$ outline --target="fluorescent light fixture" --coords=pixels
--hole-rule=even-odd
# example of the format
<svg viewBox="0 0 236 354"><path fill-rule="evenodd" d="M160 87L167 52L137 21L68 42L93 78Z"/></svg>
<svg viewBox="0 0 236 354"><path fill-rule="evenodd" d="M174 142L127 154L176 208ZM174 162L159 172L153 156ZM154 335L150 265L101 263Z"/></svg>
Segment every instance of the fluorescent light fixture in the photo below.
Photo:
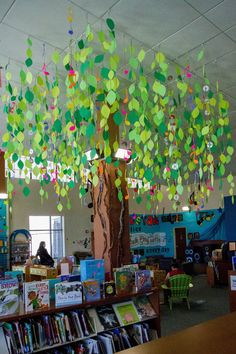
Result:
<svg viewBox="0 0 236 354"><path fill-rule="evenodd" d="M8 194L6 193L0 193L0 199L8 199Z"/></svg>
<svg viewBox="0 0 236 354"><path fill-rule="evenodd" d="M189 207L187 206L183 206L182 209L184 211L189 211Z"/></svg>

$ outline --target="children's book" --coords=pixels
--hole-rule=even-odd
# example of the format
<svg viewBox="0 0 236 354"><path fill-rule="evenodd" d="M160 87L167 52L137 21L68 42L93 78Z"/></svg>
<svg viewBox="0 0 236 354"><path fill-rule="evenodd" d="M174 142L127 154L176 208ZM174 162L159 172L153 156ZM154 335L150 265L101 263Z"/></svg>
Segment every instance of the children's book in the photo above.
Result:
<svg viewBox="0 0 236 354"><path fill-rule="evenodd" d="M95 301L95 300L99 300L101 296L100 293L100 283L98 280L94 280L92 279L90 280L84 281L83 284L84 298L86 302Z"/></svg>
<svg viewBox="0 0 236 354"><path fill-rule="evenodd" d="M151 289L152 287L151 271L149 270L139 270L135 272L135 282L136 290L139 291Z"/></svg>
<svg viewBox="0 0 236 354"><path fill-rule="evenodd" d="M5 279L16 279L18 280L19 288L20 295L24 294L23 293L23 280L24 276L23 275L23 271L20 271L16 270L14 271L6 271L5 274Z"/></svg>
<svg viewBox="0 0 236 354"><path fill-rule="evenodd" d="M81 260L80 263L80 267L81 281L85 281L88 279L95 279L100 281L98 282L103 282L105 279L105 275L104 260L102 259L93 259L95 260L90 259L88 260Z"/></svg>
<svg viewBox="0 0 236 354"><path fill-rule="evenodd" d="M55 284L57 284L61 282L60 278L55 278L51 279L48 279L49 285L49 293L50 301L55 301Z"/></svg>
<svg viewBox="0 0 236 354"><path fill-rule="evenodd" d="M114 273L115 277L116 291L117 295L121 294L125 294L132 293L133 287L132 276L132 272L125 270L119 270Z"/></svg>
<svg viewBox="0 0 236 354"><path fill-rule="evenodd" d="M0 283L0 316L7 315L15 313L19 311L20 296L19 291L19 284L17 279L9 279L7 280L1 280Z"/></svg>
<svg viewBox="0 0 236 354"><path fill-rule="evenodd" d="M150 317L156 316L156 313L151 304L149 301L148 297L145 295L141 296L140 296L133 298L133 301L138 312L140 319L143 320Z"/></svg>
<svg viewBox="0 0 236 354"><path fill-rule="evenodd" d="M74 282L63 282L56 284L55 285L55 305L58 306L63 306L77 304L81 304L83 300L82 286L80 282L76 281Z"/></svg>
<svg viewBox="0 0 236 354"><path fill-rule="evenodd" d="M115 327L119 327L120 325L113 308L111 305L106 305L102 306L96 307L96 309L99 319L101 323L104 328L104 330L108 330Z"/></svg>
<svg viewBox="0 0 236 354"><path fill-rule="evenodd" d="M36 281L34 282L30 282L24 283L24 296L25 310L27 311L31 311L41 309L48 308L50 304L49 297L49 282L47 281Z"/></svg>
<svg viewBox="0 0 236 354"><path fill-rule="evenodd" d="M137 310L133 302L134 301L128 301L121 303L112 305L118 319L120 323L120 325L127 325L139 322L140 320Z"/></svg>

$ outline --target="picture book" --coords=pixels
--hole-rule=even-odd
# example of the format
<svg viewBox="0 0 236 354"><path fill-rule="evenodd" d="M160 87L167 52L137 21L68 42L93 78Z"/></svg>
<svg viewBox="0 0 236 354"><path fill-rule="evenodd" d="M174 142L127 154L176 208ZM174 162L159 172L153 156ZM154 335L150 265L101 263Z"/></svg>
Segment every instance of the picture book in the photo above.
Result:
<svg viewBox="0 0 236 354"><path fill-rule="evenodd" d="M0 316L11 314L15 313L19 311L19 301L20 303L19 297L20 299L19 292L19 284L17 279L10 279L6 280L1 280L0 283Z"/></svg>
<svg viewBox="0 0 236 354"><path fill-rule="evenodd" d="M120 325L112 306L110 305L106 305L102 306L96 307L96 309L99 319L101 323L104 328L104 330L108 330L115 327L119 327Z"/></svg>
<svg viewBox="0 0 236 354"><path fill-rule="evenodd" d="M130 271L124 270L119 270L114 273L115 277L116 292L118 296L120 294L132 293L133 287L132 277L132 273Z"/></svg>
<svg viewBox="0 0 236 354"><path fill-rule="evenodd" d="M139 291L151 289L152 287L151 271L149 270L139 270L135 272L135 282L136 290Z"/></svg>
<svg viewBox="0 0 236 354"><path fill-rule="evenodd" d="M63 282L55 284L55 305L58 306L63 306L75 304L81 304L83 299L82 292L82 286L80 282L76 281L74 282Z"/></svg>
<svg viewBox="0 0 236 354"><path fill-rule="evenodd" d="M88 260L81 260L80 263L80 267L81 281L85 281L89 279L95 279L99 281L100 283L104 281L105 279L105 275L104 260L102 259L90 259Z"/></svg>
<svg viewBox="0 0 236 354"><path fill-rule="evenodd" d="M116 289L114 281L110 281L108 282L104 282L103 285L103 290L105 297L114 296L116 293Z"/></svg>
<svg viewBox="0 0 236 354"><path fill-rule="evenodd" d="M135 323L140 321L140 319L136 308L133 302L134 301L129 301L121 303L112 305L118 319L120 323L120 325L127 325Z"/></svg>
<svg viewBox="0 0 236 354"><path fill-rule="evenodd" d="M5 279L16 279L18 280L19 288L20 295L24 294L23 293L23 279L24 281L23 271L17 270L13 270L15 271L6 271L5 274Z"/></svg>
<svg viewBox="0 0 236 354"><path fill-rule="evenodd" d="M95 280L91 279L91 280L84 281L83 284L84 300L87 302L98 300L100 299L100 284L98 280Z"/></svg>
<svg viewBox="0 0 236 354"><path fill-rule="evenodd" d="M139 296L134 298L133 301L138 312L140 319L143 320L150 317L156 316L156 313L151 304L149 301L148 297L145 295L141 296Z"/></svg>
<svg viewBox="0 0 236 354"><path fill-rule="evenodd" d="M55 284L57 284L61 282L60 278L55 278L51 279L48 279L49 285L49 291L50 301L55 301Z"/></svg>
<svg viewBox="0 0 236 354"><path fill-rule="evenodd" d="M30 282L24 283L24 296L25 310L27 311L31 311L46 308L48 308L50 304L49 299L49 282L47 281L36 281L34 282Z"/></svg>

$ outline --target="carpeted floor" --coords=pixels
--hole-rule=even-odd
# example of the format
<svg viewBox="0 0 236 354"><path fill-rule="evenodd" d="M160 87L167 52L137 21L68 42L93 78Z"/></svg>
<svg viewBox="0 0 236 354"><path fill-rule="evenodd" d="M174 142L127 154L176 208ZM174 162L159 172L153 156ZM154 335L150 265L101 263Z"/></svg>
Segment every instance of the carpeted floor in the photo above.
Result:
<svg viewBox="0 0 236 354"><path fill-rule="evenodd" d="M173 304L173 309L171 312L168 305L161 305L161 326L162 336L165 336L194 325L217 317L225 314L229 312L229 300L228 289L227 287L219 288L211 288L207 283L207 279L205 275L193 276L193 281L194 287L190 291L190 301L191 307L188 311L187 305L182 302Z"/></svg>

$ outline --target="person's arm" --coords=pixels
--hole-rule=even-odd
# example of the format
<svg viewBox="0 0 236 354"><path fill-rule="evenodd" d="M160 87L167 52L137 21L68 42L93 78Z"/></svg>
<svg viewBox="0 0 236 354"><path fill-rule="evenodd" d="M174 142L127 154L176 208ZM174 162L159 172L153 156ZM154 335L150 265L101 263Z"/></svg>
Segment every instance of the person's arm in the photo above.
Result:
<svg viewBox="0 0 236 354"><path fill-rule="evenodd" d="M166 285L169 285L169 281L170 273L168 272L166 276L165 281L164 281Z"/></svg>

